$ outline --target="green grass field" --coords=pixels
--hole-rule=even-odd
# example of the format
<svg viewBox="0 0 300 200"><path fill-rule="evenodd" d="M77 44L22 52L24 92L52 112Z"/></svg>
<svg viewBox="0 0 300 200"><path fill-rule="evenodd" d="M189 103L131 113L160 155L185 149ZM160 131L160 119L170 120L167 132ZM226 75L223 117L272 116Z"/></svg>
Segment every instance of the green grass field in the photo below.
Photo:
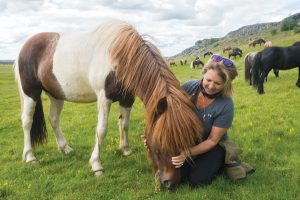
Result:
<svg viewBox="0 0 300 200"><path fill-rule="evenodd" d="M243 58L238 58L234 61L238 67L239 75L234 82L234 88L235 116L233 125L229 132L231 139L241 146L243 150L242 159L255 167L257 171L243 180L233 181L220 176L210 186L194 188L184 185L172 191L162 190L156 191L154 178L141 137L145 126L144 107L138 99L134 105L132 111L130 131L130 143L133 153L125 158L118 150L118 144L119 140L117 122L119 114L117 104L113 104L110 114L108 134L104 142L104 151L102 155L102 163L106 172L100 177L94 177L88 163L94 144L95 130L97 115L95 103L85 104L65 103L61 118L61 124L64 134L70 145L74 150L70 155L64 155L58 151L53 133L48 122L48 143L35 149L35 154L39 160L39 164L35 165L26 164L21 160L23 145L23 136L20 117L20 108L19 97L13 73L12 66L0 66L0 172L0 199L105 199L113 200L150 199L213 199L278 200L285 199L289 200L300 199L300 125L299 121L300 109L300 89L294 85L297 79L298 69L294 69L280 72L279 78L275 78L273 74L269 74L268 81L265 85L265 95L260 95L244 81L244 63ZM182 84L186 80L200 78L200 69L191 70L188 66L171 68ZM43 94L43 100L45 115L48 115L49 99ZM250 50L246 45L242 47L244 55ZM280 41L282 45L291 43L291 41Z"/></svg>

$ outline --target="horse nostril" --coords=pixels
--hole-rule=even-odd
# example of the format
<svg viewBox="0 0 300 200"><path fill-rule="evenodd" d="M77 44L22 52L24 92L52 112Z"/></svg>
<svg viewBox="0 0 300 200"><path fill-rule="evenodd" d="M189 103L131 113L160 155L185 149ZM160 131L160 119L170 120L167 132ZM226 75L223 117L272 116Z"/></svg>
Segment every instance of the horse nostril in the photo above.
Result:
<svg viewBox="0 0 300 200"><path fill-rule="evenodd" d="M172 185L172 182L169 180L165 180L164 182L163 180L163 185L168 189L170 189Z"/></svg>

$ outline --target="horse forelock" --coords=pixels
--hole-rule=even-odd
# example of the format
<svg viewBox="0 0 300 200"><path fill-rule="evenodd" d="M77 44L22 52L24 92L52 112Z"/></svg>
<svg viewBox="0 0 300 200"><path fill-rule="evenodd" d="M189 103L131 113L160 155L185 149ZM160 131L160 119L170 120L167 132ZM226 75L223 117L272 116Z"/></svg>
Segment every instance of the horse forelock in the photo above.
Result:
<svg viewBox="0 0 300 200"><path fill-rule="evenodd" d="M151 43L145 40L129 25L121 27L122 31L115 41L111 48L110 53L112 62L117 63L115 70L117 78L121 81L125 88L128 88L135 95L141 98L145 106L147 113L147 120L146 135L151 134L152 141L164 151L174 155L182 151L186 151L197 142L201 140L202 128L201 124L194 111L194 108L188 96L181 87L179 82L169 68L167 64L157 48ZM156 117L158 102L165 97L167 104L167 108L157 119Z"/></svg>
<svg viewBox="0 0 300 200"><path fill-rule="evenodd" d="M189 154L189 148L197 143L201 141L202 132L201 123L195 114L193 109L193 105L191 105L189 100L187 100L185 96L179 96L183 93L178 90L178 94L176 94L176 97L170 96L167 98L168 106L167 110L159 117L148 132L152 137L153 142L156 146L160 146L162 152L165 152L170 155L177 155L182 152Z"/></svg>

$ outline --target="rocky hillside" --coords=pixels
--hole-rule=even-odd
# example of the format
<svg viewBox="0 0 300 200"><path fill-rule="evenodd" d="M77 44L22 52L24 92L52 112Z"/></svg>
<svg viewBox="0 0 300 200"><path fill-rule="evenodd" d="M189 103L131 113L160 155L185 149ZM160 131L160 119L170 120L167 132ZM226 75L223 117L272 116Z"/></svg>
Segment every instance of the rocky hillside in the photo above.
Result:
<svg viewBox="0 0 300 200"><path fill-rule="evenodd" d="M212 51L216 50L220 50L220 47L229 46L233 46L231 45L238 46L242 43L246 43L250 40L248 39L254 38L266 32L269 32L273 30L280 29L281 24L284 20L288 19L292 19L297 21L299 26L300 18L300 13L298 13L283 19L281 22L263 23L257 24L244 26L234 31L229 32L227 35L221 38L216 38L206 39L200 40L195 42L195 45L186 49L180 53L171 57L167 58L170 59L175 59L180 57L184 57L193 55L202 54L208 50Z"/></svg>

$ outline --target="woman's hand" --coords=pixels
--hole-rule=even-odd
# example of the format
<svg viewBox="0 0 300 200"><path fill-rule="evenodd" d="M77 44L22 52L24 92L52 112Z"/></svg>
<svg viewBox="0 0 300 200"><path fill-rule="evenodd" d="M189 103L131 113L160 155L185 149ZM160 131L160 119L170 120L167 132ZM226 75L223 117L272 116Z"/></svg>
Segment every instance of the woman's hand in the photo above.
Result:
<svg viewBox="0 0 300 200"><path fill-rule="evenodd" d="M172 157L171 161L172 159L172 163L175 167L176 168L180 168L184 163L186 159L186 157L182 152L180 155L173 157Z"/></svg>

